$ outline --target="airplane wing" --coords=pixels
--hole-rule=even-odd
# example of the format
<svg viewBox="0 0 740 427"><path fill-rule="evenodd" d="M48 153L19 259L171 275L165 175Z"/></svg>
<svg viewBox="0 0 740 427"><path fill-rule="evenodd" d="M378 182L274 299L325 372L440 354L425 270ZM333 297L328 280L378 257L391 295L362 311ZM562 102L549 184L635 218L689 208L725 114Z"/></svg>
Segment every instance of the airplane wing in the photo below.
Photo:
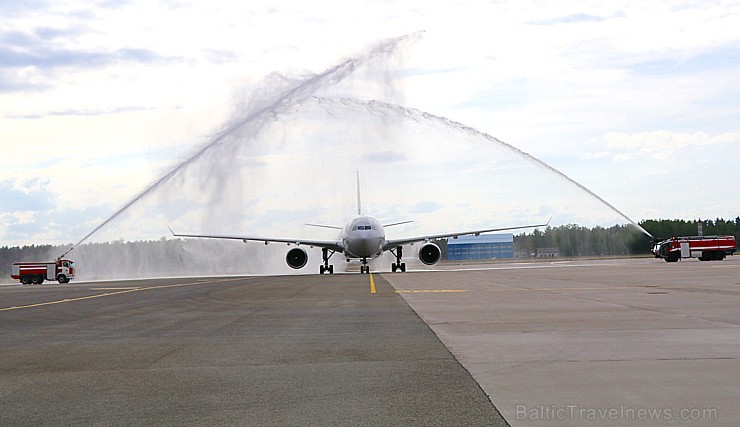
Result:
<svg viewBox="0 0 740 427"><path fill-rule="evenodd" d="M384 251L394 249L400 246L411 244L418 242L452 237L453 238L466 235L475 235L477 236L484 233L500 231L504 231L531 228L544 227L548 226L550 221L545 224L527 225L523 226L483 229L452 233L434 234L407 238L387 240L383 248Z"/></svg>
<svg viewBox="0 0 740 427"><path fill-rule="evenodd" d="M270 243L280 243L293 244L300 247L301 245L314 247L325 248L338 252L343 252L344 248L339 241L310 240L298 239L273 238L269 237L242 236L226 235L206 235L184 234L177 234L171 228L170 230L175 237L203 238L220 239L241 240L245 242L252 241L264 242L265 244Z"/></svg>

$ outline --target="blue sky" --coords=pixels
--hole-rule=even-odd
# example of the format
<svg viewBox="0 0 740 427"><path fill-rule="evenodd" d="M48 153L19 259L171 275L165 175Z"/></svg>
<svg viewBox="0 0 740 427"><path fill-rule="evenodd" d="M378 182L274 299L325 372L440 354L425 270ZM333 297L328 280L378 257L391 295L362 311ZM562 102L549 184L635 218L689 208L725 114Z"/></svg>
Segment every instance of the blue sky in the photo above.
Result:
<svg viewBox="0 0 740 427"><path fill-rule="evenodd" d="M278 73L295 81L328 68L389 38L424 30L424 35L379 64L373 62L317 97L375 99L452 119L520 148L574 178L635 219L735 217L740 214L740 197L735 193L740 152L740 2L642 1L592 2L503 1L429 2L377 1L340 2L252 1L248 2L46 1L5 1L0 6L0 136L5 161L0 174L0 245L75 242L174 166L203 145ZM505 225L554 215L554 225L571 222L606 226L625 221L593 206L579 195L543 176L541 181L558 188L541 190L513 184L492 172L508 168L529 177L538 174L514 163L479 162L480 175L459 171L484 155L450 152L445 159L424 155L425 149L446 150L440 134L459 147L476 146L430 124L372 118L358 105L329 106L311 101L266 127L273 146L258 153L240 151L234 158L262 165L258 172L233 163L243 176L214 178L213 168L199 166L100 235L99 239L160 238L169 224L187 231L271 233L302 230L283 227L286 222L343 222L339 213L354 199L353 168L362 169L369 206L377 206L379 216L419 220L406 233L425 227L439 231L482 224ZM363 135L384 139L364 153L365 165L350 162L333 172L332 163L317 157L294 159L310 139L322 156L342 162L353 150L330 139L334 128L348 144L364 145ZM441 182L444 176L462 179L490 177L483 192ZM331 179L332 200L304 195ZM382 176L383 163L403 169L402 198L391 168ZM426 174L440 177L434 191L413 181ZM211 181L220 185L218 197L193 196L211 190ZM487 193L497 182L507 189ZM290 180L307 187L298 192ZM341 125L327 124L340 115ZM363 126L351 128L355 117Z"/></svg>

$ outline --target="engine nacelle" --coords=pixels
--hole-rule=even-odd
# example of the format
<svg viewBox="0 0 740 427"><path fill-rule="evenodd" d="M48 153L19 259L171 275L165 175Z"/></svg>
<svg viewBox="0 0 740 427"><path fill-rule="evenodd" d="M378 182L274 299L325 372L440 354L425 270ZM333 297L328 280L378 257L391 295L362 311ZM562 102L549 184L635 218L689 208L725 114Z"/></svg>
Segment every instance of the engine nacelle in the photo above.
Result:
<svg viewBox="0 0 740 427"><path fill-rule="evenodd" d="M303 248L299 247L295 247L288 251L286 257L286 261L289 266L294 269L301 269L307 264L308 260L308 254Z"/></svg>
<svg viewBox="0 0 740 427"><path fill-rule="evenodd" d="M441 251L439 247L435 244L430 242L426 242L419 250L419 260L426 265L432 265L436 264L439 260L441 256Z"/></svg>

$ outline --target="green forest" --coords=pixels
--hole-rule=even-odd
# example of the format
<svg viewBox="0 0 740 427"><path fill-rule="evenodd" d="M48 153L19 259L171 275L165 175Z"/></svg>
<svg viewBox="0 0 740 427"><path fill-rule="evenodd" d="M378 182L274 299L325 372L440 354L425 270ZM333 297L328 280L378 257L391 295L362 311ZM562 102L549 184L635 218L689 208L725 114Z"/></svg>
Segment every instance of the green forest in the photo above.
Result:
<svg viewBox="0 0 740 427"><path fill-rule="evenodd" d="M713 220L643 220L638 224L652 234L655 239L651 239L631 225L617 225L607 228L600 227L588 228L572 224L555 227L549 227L543 231L537 230L533 232L516 235L514 239L516 253L522 256L536 256L539 249L550 248L555 249L560 256L600 256L649 254L654 242L676 236L690 236L697 235L698 223L702 223L703 235L729 235L740 236L740 216L732 220L717 219Z"/></svg>
<svg viewBox="0 0 740 427"><path fill-rule="evenodd" d="M70 256L84 270L95 272L98 277L144 277L150 275L175 274L239 274L267 263L284 264L281 246L246 246L241 243L192 239L162 239L154 241L92 243L80 245ZM551 250L564 257L585 256L613 256L649 254L654 241L631 225L615 225L609 228L599 227L590 228L572 224L548 228L514 236L515 253L520 257L533 257L544 250ZM660 240L674 236L697 235L697 224L701 221L704 235L729 235L740 236L740 216L732 220L644 220L638 224ZM0 247L0 280L8 282L12 263L24 261L50 261L66 251L71 246L32 245L21 247ZM444 249L445 245L443 240L439 245Z"/></svg>

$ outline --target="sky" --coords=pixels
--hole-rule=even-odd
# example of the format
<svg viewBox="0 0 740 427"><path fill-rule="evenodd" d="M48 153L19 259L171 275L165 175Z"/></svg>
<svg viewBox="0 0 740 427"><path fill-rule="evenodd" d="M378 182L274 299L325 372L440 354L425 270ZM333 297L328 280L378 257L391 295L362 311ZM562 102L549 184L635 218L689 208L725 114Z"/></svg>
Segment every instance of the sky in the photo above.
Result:
<svg viewBox="0 0 740 427"><path fill-rule="evenodd" d="M0 146L4 153L0 177L0 245L65 244L79 240L168 172L208 144L250 109L350 58L360 58L387 40L411 34L393 53L363 62L357 71L325 84L296 101L231 134L206 163L194 165L93 237L98 240L161 238L171 225L180 231L248 234L298 233L305 222L341 224L353 210L356 171L360 170L366 212L391 220L417 220L401 233L448 231L457 227L516 225L553 217L552 225L574 223L607 227L627 220L501 147L482 146L481 134L499 139L547 163L590 189L634 220L665 218L734 218L740 214L740 195L735 191L740 160L740 1L453 1L447 2L391 1L80 1L8 0L0 3Z"/></svg>

